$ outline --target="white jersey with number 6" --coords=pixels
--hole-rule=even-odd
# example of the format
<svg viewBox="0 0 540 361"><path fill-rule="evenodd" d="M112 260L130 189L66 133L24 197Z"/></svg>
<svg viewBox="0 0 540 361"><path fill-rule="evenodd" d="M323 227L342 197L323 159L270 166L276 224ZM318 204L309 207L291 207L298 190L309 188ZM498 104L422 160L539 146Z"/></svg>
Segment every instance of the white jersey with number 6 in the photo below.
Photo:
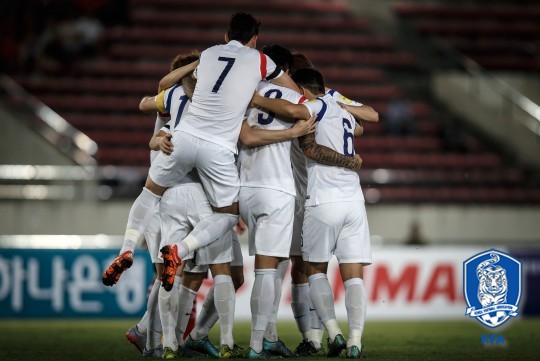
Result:
<svg viewBox="0 0 540 361"><path fill-rule="evenodd" d="M235 153L237 152L236 146L246 109L259 82L264 79L271 79L279 77L282 73L272 60L262 53L254 49L245 46L234 40L224 45L218 45L208 48L200 54L200 62L195 72L197 81L191 105L188 112L183 120L183 124L180 130L191 135L222 146Z"/></svg>
<svg viewBox="0 0 540 361"><path fill-rule="evenodd" d="M346 168L319 164L307 158L308 182L306 201L306 206L313 206L326 203L364 200L360 185L359 177L357 173ZM339 153L350 156L354 156L354 130L356 123L351 114L341 108L331 95L328 94L322 97L303 103L309 110L311 114L318 114L315 138L317 143L330 148Z"/></svg>

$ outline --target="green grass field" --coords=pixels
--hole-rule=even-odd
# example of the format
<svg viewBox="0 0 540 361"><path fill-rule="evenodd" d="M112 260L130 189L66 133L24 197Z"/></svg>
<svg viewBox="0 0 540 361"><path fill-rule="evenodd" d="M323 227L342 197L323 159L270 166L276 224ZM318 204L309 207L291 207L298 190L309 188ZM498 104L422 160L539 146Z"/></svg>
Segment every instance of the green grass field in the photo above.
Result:
<svg viewBox="0 0 540 361"><path fill-rule="evenodd" d="M462 321L456 322L370 322L366 325L363 340L365 346L363 358L372 360L540 360L540 319L514 321L502 330L491 332L475 322ZM124 337L125 330L134 324L135 320L46 320L38 321L17 320L13 321L0 321L0 361L21 360L52 360L56 361L71 360L83 361L88 360L112 360L117 361L138 359L141 355L137 351ZM300 340L294 323L282 322L278 327L281 337L289 347L294 349ZM247 350L249 339L249 323L236 323L235 328L235 338L238 344ZM481 336L487 334L502 334L507 342L505 347L485 347L481 345ZM213 330L211 338L217 340L217 330ZM343 325L344 332L347 325Z"/></svg>

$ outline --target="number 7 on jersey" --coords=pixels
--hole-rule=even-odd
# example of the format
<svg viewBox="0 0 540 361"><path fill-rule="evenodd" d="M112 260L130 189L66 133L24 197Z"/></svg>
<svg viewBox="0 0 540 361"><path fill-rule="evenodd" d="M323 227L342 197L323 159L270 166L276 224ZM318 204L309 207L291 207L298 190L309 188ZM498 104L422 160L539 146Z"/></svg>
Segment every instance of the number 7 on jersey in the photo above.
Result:
<svg viewBox="0 0 540 361"><path fill-rule="evenodd" d="M225 57L219 57L217 60L222 61L227 63L224 69L220 75L214 86L212 90L213 93L217 93L219 90L222 84L232 67L235 61L235 58Z"/></svg>

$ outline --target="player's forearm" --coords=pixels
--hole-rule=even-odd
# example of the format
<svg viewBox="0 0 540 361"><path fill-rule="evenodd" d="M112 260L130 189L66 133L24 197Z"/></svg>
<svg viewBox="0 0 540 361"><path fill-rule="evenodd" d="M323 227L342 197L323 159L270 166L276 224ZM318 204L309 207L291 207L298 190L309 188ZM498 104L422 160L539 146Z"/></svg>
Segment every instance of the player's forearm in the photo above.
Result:
<svg viewBox="0 0 540 361"><path fill-rule="evenodd" d="M145 96L141 101L139 105L139 109L143 112L147 112L158 111L158 108L156 103L155 96Z"/></svg>
<svg viewBox="0 0 540 361"><path fill-rule="evenodd" d="M292 128L284 130L277 130L257 129L248 127L249 130L241 132L240 139L243 144L249 147L265 146L271 144L290 140L295 138Z"/></svg>
<svg viewBox="0 0 540 361"><path fill-rule="evenodd" d="M316 143L314 135L309 134L303 137L299 138L301 148L303 149L305 156L323 165L343 167L356 171L358 171L361 165L361 160L359 164L359 157L346 156L335 151L325 146Z"/></svg>
<svg viewBox="0 0 540 361"><path fill-rule="evenodd" d="M358 106L344 105L345 109L354 116L354 118L361 121L374 122L379 122L379 116L377 112L371 107L366 105Z"/></svg>
<svg viewBox="0 0 540 361"><path fill-rule="evenodd" d="M158 151L160 150L159 145L159 138L162 136L158 136L156 133L151 139L149 143L149 147L151 150Z"/></svg>
<svg viewBox="0 0 540 361"><path fill-rule="evenodd" d="M160 91L171 87L180 82L180 80L191 72L195 70L195 69L199 63L198 59L197 61L174 70L162 78L159 83L159 87Z"/></svg>
<svg viewBox="0 0 540 361"><path fill-rule="evenodd" d="M267 98L257 94L252 98L252 103L255 105L268 110L275 113L280 116L289 118L298 119L308 119L310 115L308 110L306 106L294 104L286 100L282 99Z"/></svg>

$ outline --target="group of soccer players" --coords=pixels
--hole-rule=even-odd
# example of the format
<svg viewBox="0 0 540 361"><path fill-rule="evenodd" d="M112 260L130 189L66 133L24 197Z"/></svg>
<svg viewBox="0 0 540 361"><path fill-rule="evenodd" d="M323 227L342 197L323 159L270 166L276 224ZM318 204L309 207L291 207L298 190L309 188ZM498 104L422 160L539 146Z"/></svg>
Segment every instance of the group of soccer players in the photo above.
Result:
<svg viewBox="0 0 540 361"><path fill-rule="evenodd" d="M323 77L302 54L294 54L279 45L265 47L262 52L255 50L260 23L249 13L236 13L231 18L224 45L216 45L198 54L179 55L172 64L172 71L160 81L158 95L141 99L140 110L158 113L155 131L150 144L152 150L151 165L145 186L130 211L122 250L103 274L103 283L112 287L132 264L135 245L145 238L157 270L157 279L150 293L147 312L143 320L127 333L132 341L143 333L147 336L145 345L139 346L144 356L160 356L167 359L205 355L222 358L244 357L233 339L235 292L243 283L242 258L236 233L232 230L241 217L248 226L249 254L255 256L255 279L251 296L252 321L250 346L246 356L251 359L321 355L336 357L345 349L347 357L359 358L362 351L361 339L366 315L367 297L362 278L363 266L371 263L369 231L358 173L362 162L354 150L354 137L362 134L361 121L376 122L379 116L372 108L349 100L333 90L325 88ZM288 268L290 258L292 262L292 308L303 340L293 353L278 338L276 322L284 275ZM334 254L337 258L344 283L350 337L345 340L336 320L332 290L326 276L328 262ZM196 294L209 269L215 283L209 292L195 326L189 335L184 335ZM219 350L209 341L208 332L219 319L221 333ZM324 329L328 332L327 351L322 344ZM237 144L241 144L237 161Z"/></svg>

